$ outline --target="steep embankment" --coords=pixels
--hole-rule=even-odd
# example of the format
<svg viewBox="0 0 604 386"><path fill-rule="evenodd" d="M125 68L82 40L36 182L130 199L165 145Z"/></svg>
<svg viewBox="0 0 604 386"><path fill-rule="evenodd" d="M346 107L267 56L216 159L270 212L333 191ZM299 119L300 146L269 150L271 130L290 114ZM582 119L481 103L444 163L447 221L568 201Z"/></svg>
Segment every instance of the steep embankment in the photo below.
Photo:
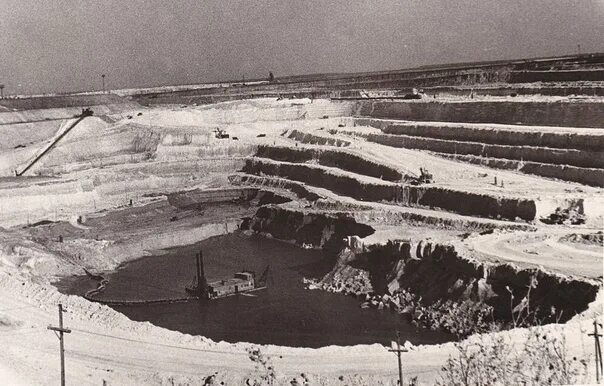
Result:
<svg viewBox="0 0 604 386"><path fill-rule="evenodd" d="M269 233L274 237L287 240L291 239L336 250L339 245L339 258L332 272L320 282L320 287L328 290L358 294L365 293L379 294L382 304L406 312L415 309L427 310L450 301L451 306L465 302L476 304L474 311L487 307L492 307L496 320L510 322L512 317L525 312L530 318L526 323L546 322L558 320L565 321L586 309L595 299L601 284L594 280L567 277L538 268L521 268L509 263L489 263L459 254L453 244L437 242L424 239L388 241L384 243L364 244L364 226L345 218L335 217L315 212L311 214L273 207L260 209L244 227L260 232ZM326 231L334 237L353 235L335 244L331 241L325 242ZM463 315L473 319L475 315Z"/></svg>
<svg viewBox="0 0 604 386"><path fill-rule="evenodd" d="M44 220L60 220L74 218L80 215L128 205L131 199L136 203L145 200L145 195L156 193L166 193L210 185L217 186L224 186L228 184L227 173L233 173L243 166L243 161L236 159L204 159L193 162L151 162L128 164L98 170L94 176L84 175L85 171L67 178L30 178L0 182L0 222L5 226L21 225Z"/></svg>
<svg viewBox="0 0 604 386"><path fill-rule="evenodd" d="M513 309L527 296L528 288L531 287L529 298L531 308L538 320L554 321L558 316L562 322L583 311L594 301L600 286L597 282L584 279L576 279L550 273L538 268L528 268L522 269L512 264L495 264L483 262L459 255L453 245L422 241L399 241L389 242L385 245L372 245L353 248L346 254L345 264L365 270L370 274L373 290L381 294L388 293L392 295L399 287L419 299L424 306L429 306L435 303L450 300L457 302L467 300L493 306L496 318L510 321Z"/></svg>
<svg viewBox="0 0 604 386"><path fill-rule="evenodd" d="M531 126L437 122L415 122L366 118L356 118L355 125L375 127L381 132L352 132L343 128L343 133L360 135L368 140L387 146L430 151L444 157L491 167L516 171L601 187L604 183L604 154L601 150L604 146L604 133L599 129L591 129L571 127Z"/></svg>
<svg viewBox="0 0 604 386"><path fill-rule="evenodd" d="M560 165L527 161L510 160L471 155L440 153L437 155L447 158L494 168L508 170L513 170L529 174L566 181L575 182L596 187L604 187L604 169L594 168L586 168L567 165Z"/></svg>
<svg viewBox="0 0 604 386"><path fill-rule="evenodd" d="M540 147L564 149L572 149L592 151L600 151L604 146L604 136L600 129L567 128L547 126L527 126L515 125L456 123L440 122L412 122L389 120L356 119L355 123L362 125L367 125L381 128L385 134L402 135L468 142L474 142L499 145Z"/></svg>
<svg viewBox="0 0 604 386"><path fill-rule="evenodd" d="M260 207L253 217L244 221L240 229L250 229L257 232L267 233L278 239L292 241L299 245L306 244L332 251L339 251L343 245L345 237L351 235L367 236L374 232L373 228L367 225L357 223L351 215L345 212L324 214L320 213L294 211L274 206Z"/></svg>
<svg viewBox="0 0 604 386"><path fill-rule="evenodd" d="M82 113L82 107L65 107L63 108L54 108L34 110L26 110L10 112L0 112L0 125L18 125L38 122L62 120L70 119ZM96 116L124 115L128 112L133 110L142 109L142 107L136 104L118 103L118 104L92 106L92 110Z"/></svg>
<svg viewBox="0 0 604 386"><path fill-rule="evenodd" d="M83 267L93 272L115 269L121 263L145 256L150 252L182 245L190 245L206 238L231 232L237 229L243 217L253 214L259 205L289 202L290 198L268 191L255 188L230 188L226 189L196 189L165 194L157 193L133 201L113 210L75 216L68 219L47 220L0 232L0 265L25 273L46 278L76 274L81 276Z"/></svg>
<svg viewBox="0 0 604 386"><path fill-rule="evenodd" d="M64 124L64 120L52 120L54 121L49 121L30 123L0 125L0 136L2 140L0 143L0 151L5 152L14 149L24 148L33 144L46 140L54 135L60 128Z"/></svg>
<svg viewBox="0 0 604 386"><path fill-rule="evenodd" d="M80 107L88 107L104 105L123 105L125 109L128 108L132 109L140 106L135 103L117 95L108 93L109 94L85 94L63 95L55 95L37 96L13 98L5 98L0 100L0 106L3 106L10 110L17 111Z"/></svg>
<svg viewBox="0 0 604 386"><path fill-rule="evenodd" d="M327 136L322 136L300 131L294 129L289 133L288 138L307 144L324 145L340 147L345 147L350 146L351 142L338 138L331 138Z"/></svg>
<svg viewBox="0 0 604 386"><path fill-rule="evenodd" d="M398 170L367 158L350 152L329 149L305 148L278 147L268 145L259 147L256 153L257 157L269 158L278 161L283 161L295 163L317 162L321 165L332 167L336 167L340 169L359 174L382 179L388 181L399 181L404 177Z"/></svg>
<svg viewBox="0 0 604 386"><path fill-rule="evenodd" d="M270 175L282 177L328 189L339 194L352 197L364 201L385 201L397 203L407 206L416 206L435 207L462 214L496 218L504 218L512 220L519 219L530 221L534 219L537 213L535 202L529 199L502 196L498 197L431 186L416 186L392 183L374 178L355 174L315 165L278 162L266 159L252 159L247 161L244 172L259 175Z"/></svg>
<svg viewBox="0 0 604 386"><path fill-rule="evenodd" d="M315 201L322 197L318 194L309 190L305 185L288 180L274 177L249 175L244 173L239 173L237 174L233 174L228 177L229 183L235 186L244 186L263 187L274 188L291 192L302 200Z"/></svg>
<svg viewBox="0 0 604 386"><path fill-rule="evenodd" d="M554 126L604 128L604 122L601 118L604 114L604 103L585 101L554 100L550 101L516 101L512 100L474 101L440 101L408 101L404 102L372 101L359 102L357 115L366 117L422 121L457 122L543 125Z"/></svg>
<svg viewBox="0 0 604 386"><path fill-rule="evenodd" d="M593 168L604 168L604 153L600 152L570 149L562 150L539 147L521 146L491 145L482 143L434 139L401 135L377 134L367 134L367 140L389 146L455 154L467 154L488 157L530 161L553 164L566 164L580 167Z"/></svg>

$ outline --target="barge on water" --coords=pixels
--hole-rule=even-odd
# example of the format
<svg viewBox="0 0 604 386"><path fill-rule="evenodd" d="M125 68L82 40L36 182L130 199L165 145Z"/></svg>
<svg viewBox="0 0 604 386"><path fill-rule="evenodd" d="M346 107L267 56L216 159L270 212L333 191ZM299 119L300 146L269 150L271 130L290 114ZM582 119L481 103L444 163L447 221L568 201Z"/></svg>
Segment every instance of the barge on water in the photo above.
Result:
<svg viewBox="0 0 604 386"><path fill-rule="evenodd" d="M235 273L233 278L215 281L208 283L205 276L202 251L196 255L197 269L196 276L191 284L185 287L186 292L201 299L216 299L239 294L243 294L254 291L266 288L269 271L268 265L259 279L256 279L255 272L246 270Z"/></svg>

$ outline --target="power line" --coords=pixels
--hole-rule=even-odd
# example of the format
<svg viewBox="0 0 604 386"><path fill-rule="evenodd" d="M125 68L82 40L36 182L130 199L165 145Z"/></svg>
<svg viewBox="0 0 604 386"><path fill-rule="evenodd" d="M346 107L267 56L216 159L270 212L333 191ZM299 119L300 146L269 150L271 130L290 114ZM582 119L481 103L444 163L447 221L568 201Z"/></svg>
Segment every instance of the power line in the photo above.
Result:
<svg viewBox="0 0 604 386"><path fill-rule="evenodd" d="M98 333L90 331L73 328L71 330L87 334L131 342L163 347L169 348L180 349L190 351L204 352L213 353L225 354L238 355L248 355L247 352L235 352L215 350L194 348L153 342L139 340L135 339L116 336L108 334Z"/></svg>
<svg viewBox="0 0 604 386"><path fill-rule="evenodd" d="M602 360L601 346L600 345L599 339L603 335L599 333L598 328L599 324L595 318L593 324L594 328L594 332L587 335L594 337L595 345L595 355L596 377L597 382L599 385L601 374L603 369Z"/></svg>
<svg viewBox="0 0 604 386"><path fill-rule="evenodd" d="M90 364L90 358L94 358L91 356L87 356L84 358L80 357L85 355L81 352L73 350L66 350L68 354L72 354L70 361L74 362L78 362L86 364ZM136 369L141 369L148 370L157 371L157 366L145 365L141 363L135 363L131 362L125 363L126 362L119 364L119 366L124 367ZM173 373L184 374L190 375L199 376L200 372L188 371L180 369L178 370L172 370ZM143 361L148 360L145 358L137 358L129 356L130 359L135 359ZM109 359L99 356L95 356L94 359ZM109 358L110 362L114 359Z"/></svg>
<svg viewBox="0 0 604 386"><path fill-rule="evenodd" d="M61 377L61 385L65 386L65 371L64 348L64 333L71 333L71 330L63 327L63 312L64 312L62 304L58 304L59 318L59 327L50 326L46 327L50 330L54 331L59 339L60 343L60 355Z"/></svg>
<svg viewBox="0 0 604 386"><path fill-rule="evenodd" d="M129 338L122 337L109 334L100 333L76 328L71 328L72 331L92 335L108 338L125 341L150 345L155 346L199 352L212 353L234 355L243 355L245 356L250 355L246 352L238 352L217 350L196 348L152 342ZM287 354L271 353L267 353L267 355L279 357L299 357L304 354Z"/></svg>
<svg viewBox="0 0 604 386"><path fill-rule="evenodd" d="M70 332L75 332L107 338L130 342L154 346L197 352L247 356L250 355L246 352L238 352L208 349L196 348L160 343L145 341L137 339L121 337L115 335L100 333L71 327ZM439 369L425 369L423 370L407 371L407 375L414 375L430 373L437 373ZM269 353L266 355L277 356L281 358L285 356L290 357L299 357L301 354L284 354ZM141 365L129 364L127 365L132 367L149 368ZM399 355L404 349L399 346L395 351ZM36 331L24 332L25 333L29 333L40 332L38 327ZM198 374L184 371L179 371L179 373ZM73 352L80 355L82 353Z"/></svg>
<svg viewBox="0 0 604 386"><path fill-rule="evenodd" d="M399 384L398 385L403 386L403 382L402 361L401 354L408 351L405 347L401 348L400 341L400 334L398 330L396 332L396 349L394 346L390 349L388 351L396 353L398 361Z"/></svg>

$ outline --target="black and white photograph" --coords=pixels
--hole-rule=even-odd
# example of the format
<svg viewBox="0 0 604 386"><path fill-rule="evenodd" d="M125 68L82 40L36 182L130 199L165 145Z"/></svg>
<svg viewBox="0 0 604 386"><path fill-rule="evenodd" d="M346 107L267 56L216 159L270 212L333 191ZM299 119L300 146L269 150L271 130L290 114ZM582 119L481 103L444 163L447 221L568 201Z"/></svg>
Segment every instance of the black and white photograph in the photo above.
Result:
<svg viewBox="0 0 604 386"><path fill-rule="evenodd" d="M515 386L604 384L602 349L604 325L604 0L37 0L0 0L0 386Z"/></svg>

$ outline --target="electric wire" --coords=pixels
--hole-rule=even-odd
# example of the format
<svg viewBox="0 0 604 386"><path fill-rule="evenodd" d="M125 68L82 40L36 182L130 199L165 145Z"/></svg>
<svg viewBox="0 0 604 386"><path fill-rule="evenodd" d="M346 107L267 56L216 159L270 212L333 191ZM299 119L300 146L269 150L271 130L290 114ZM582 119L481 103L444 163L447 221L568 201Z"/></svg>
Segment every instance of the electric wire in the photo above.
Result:
<svg viewBox="0 0 604 386"><path fill-rule="evenodd" d="M223 354L240 355L249 355L245 352L235 352L216 350L195 348L189 347L166 344L139 340L137 339L121 337L113 335L94 332L80 329L72 328L72 331L75 331L87 334L120 340L125 341L138 343L162 347L178 349L189 351L193 351L215 353Z"/></svg>

